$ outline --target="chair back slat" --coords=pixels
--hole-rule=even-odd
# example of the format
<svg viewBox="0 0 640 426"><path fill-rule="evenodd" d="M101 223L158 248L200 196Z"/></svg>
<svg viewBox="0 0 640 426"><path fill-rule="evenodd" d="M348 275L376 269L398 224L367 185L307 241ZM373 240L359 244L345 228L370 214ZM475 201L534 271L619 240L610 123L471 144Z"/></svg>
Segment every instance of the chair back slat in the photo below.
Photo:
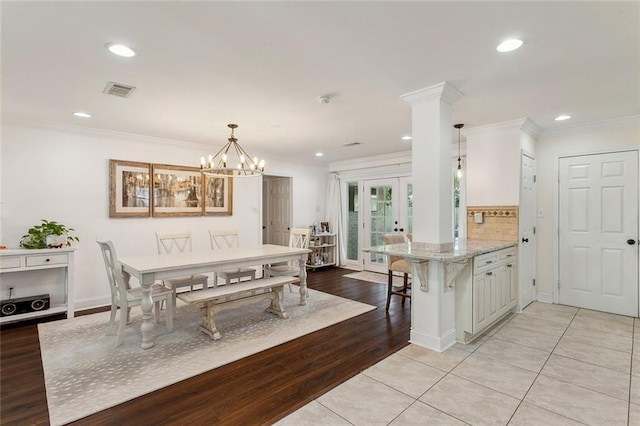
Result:
<svg viewBox="0 0 640 426"><path fill-rule="evenodd" d="M180 253L188 252L192 251L192 242L190 233L174 233L162 234L156 232L158 254L167 254L179 252Z"/></svg>
<svg viewBox="0 0 640 426"><path fill-rule="evenodd" d="M127 290L127 285L122 274L122 267L117 257L115 249L112 242L110 241L97 240L98 245L99 244L105 265L107 275L110 286L112 296L116 297L120 297L120 295L125 295Z"/></svg>
<svg viewBox="0 0 640 426"><path fill-rule="evenodd" d="M309 246L310 232L310 228L292 228L290 231L289 247L296 248L308 248Z"/></svg>
<svg viewBox="0 0 640 426"><path fill-rule="evenodd" d="M209 230L211 249L215 250L229 248L235 248L239 247L239 243L237 231L233 230L222 231L216 230Z"/></svg>

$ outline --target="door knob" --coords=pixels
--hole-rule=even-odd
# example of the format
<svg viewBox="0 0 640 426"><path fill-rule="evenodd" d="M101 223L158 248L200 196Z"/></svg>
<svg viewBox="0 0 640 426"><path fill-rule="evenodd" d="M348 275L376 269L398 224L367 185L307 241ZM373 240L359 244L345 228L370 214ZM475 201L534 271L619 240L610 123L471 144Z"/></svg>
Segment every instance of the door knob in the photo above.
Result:
<svg viewBox="0 0 640 426"><path fill-rule="evenodd" d="M522 238L522 243L527 243L529 242L528 238Z"/></svg>
<svg viewBox="0 0 640 426"><path fill-rule="evenodd" d="M628 239L627 242L627 244L632 245L633 245L637 242L636 241L635 239Z"/></svg>

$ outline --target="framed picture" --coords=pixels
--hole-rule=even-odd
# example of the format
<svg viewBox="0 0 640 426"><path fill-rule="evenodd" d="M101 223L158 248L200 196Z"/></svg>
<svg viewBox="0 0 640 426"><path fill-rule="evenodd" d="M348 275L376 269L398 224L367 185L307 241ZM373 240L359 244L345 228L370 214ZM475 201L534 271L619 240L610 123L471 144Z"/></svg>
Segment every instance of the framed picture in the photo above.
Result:
<svg viewBox="0 0 640 426"><path fill-rule="evenodd" d="M324 233L328 233L330 232L329 227L329 222L321 222L321 232Z"/></svg>
<svg viewBox="0 0 640 426"><path fill-rule="evenodd" d="M203 214L203 200L202 175L198 167L191 167L157 164L152 164L152 187L153 191L152 200L152 216L156 217L179 216L197 216Z"/></svg>
<svg viewBox="0 0 640 426"><path fill-rule="evenodd" d="M233 193L232 188L233 179L230 177L221 177L205 175L204 197L205 201L204 211L206 215L232 215L232 197Z"/></svg>
<svg viewBox="0 0 640 426"><path fill-rule="evenodd" d="M109 217L115 218L134 217L149 217L151 213L151 201L150 180L151 164L147 163L109 159L110 173L110 192Z"/></svg>

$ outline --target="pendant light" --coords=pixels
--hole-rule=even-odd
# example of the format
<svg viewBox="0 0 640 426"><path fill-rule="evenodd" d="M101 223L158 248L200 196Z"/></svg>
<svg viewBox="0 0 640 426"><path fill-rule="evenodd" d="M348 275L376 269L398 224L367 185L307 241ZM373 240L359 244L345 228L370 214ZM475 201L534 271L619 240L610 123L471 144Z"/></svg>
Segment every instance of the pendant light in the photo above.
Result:
<svg viewBox="0 0 640 426"><path fill-rule="evenodd" d="M455 127L454 128L458 129L458 156L457 163L458 161L456 175L459 180L462 176L461 158L460 153L460 129L465 125L463 124L457 124L453 126Z"/></svg>

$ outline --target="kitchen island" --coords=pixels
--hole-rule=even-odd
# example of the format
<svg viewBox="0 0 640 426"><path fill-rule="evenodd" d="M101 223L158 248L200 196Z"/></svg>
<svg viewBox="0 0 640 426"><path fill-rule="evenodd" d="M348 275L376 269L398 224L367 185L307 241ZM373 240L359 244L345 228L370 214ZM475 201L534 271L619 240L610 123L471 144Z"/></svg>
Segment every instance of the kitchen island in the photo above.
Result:
<svg viewBox="0 0 640 426"><path fill-rule="evenodd" d="M457 239L454 243L436 244L417 242L371 247L363 251L368 252L400 256L410 263L413 276L411 309L412 321L410 339L412 343L438 351L443 351L457 342L469 343L517 307L517 276L516 271L517 259L516 242Z"/></svg>

